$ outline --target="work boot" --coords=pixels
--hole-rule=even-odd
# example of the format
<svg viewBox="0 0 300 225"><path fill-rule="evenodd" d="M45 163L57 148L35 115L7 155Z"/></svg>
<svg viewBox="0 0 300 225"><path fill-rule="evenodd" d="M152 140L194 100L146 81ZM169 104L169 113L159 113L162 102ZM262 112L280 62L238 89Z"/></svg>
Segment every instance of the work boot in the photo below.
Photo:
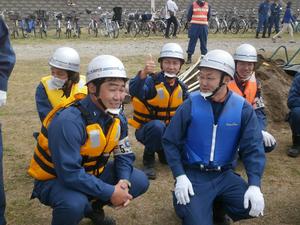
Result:
<svg viewBox="0 0 300 225"><path fill-rule="evenodd" d="M214 225L230 225L231 220L230 219L226 214L221 202L217 200L216 199L213 203L213 221Z"/></svg>
<svg viewBox="0 0 300 225"><path fill-rule="evenodd" d="M259 32L256 32L256 34L255 38L259 39L260 37L259 36Z"/></svg>
<svg viewBox="0 0 300 225"><path fill-rule="evenodd" d="M143 172L147 175L148 179L154 180L155 178L156 180L156 174L154 166L155 162L155 153L149 152L145 149L144 151L143 158L143 163L144 165Z"/></svg>
<svg viewBox="0 0 300 225"><path fill-rule="evenodd" d="M192 55L190 54L188 54L188 57L185 63L187 64L191 64L192 62Z"/></svg>
<svg viewBox="0 0 300 225"><path fill-rule="evenodd" d="M97 201L95 202L93 202L92 205L93 210L85 216L90 219L94 225L116 225L116 221L113 218L105 216L104 209L103 211L103 206L99 207L98 207L99 205Z"/></svg>
<svg viewBox="0 0 300 225"><path fill-rule="evenodd" d="M299 136L295 135L292 136L293 142L293 146L287 151L287 155L291 157L297 157L300 153L300 134Z"/></svg>
<svg viewBox="0 0 300 225"><path fill-rule="evenodd" d="M167 164L167 162L164 151L162 148L161 150L160 150L157 152L159 161L161 162L159 163L166 164Z"/></svg>

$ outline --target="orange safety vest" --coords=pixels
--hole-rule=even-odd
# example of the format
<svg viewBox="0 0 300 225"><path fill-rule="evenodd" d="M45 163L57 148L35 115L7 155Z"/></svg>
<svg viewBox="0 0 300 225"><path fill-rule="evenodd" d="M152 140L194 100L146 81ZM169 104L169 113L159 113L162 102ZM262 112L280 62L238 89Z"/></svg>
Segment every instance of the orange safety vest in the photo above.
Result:
<svg viewBox="0 0 300 225"><path fill-rule="evenodd" d="M97 176L102 173L112 151L118 146L120 135L120 119L114 117L114 121L110 127L108 132L106 136L98 123L87 124L86 128L87 136L88 136L86 142L82 145L80 149L80 153L82 157L82 164L86 172ZM59 105L52 110L47 116L43 122L42 128L39 134L37 144L34 150L34 154L31 160L28 172L29 175L38 180L48 180L53 179L57 176L55 170L54 165L52 161L51 155L51 151L48 146L48 134L47 130L50 123L58 111L71 105L75 103L74 101L67 100L67 101ZM78 109L81 111L83 116L87 114L82 106L78 105Z"/></svg>
<svg viewBox="0 0 300 225"><path fill-rule="evenodd" d="M41 79L41 82L45 89L48 99L51 104L53 108L55 107L64 101L69 98L73 99L74 100L75 95L81 95L86 96L87 94L87 86L85 85L86 81L85 76L80 75L80 79L78 83L72 85L70 96L67 98L65 97L67 96L63 96L63 91L59 89L60 90L55 89L51 89L49 86L49 82L51 81L51 76L46 76Z"/></svg>
<svg viewBox="0 0 300 225"><path fill-rule="evenodd" d="M246 81L245 88L243 94L242 92L237 85L235 81L236 80L233 80L228 83L228 87L229 89L243 97L255 108L256 102L255 102L257 91L257 83L254 73L248 81Z"/></svg>
<svg viewBox="0 0 300 225"><path fill-rule="evenodd" d="M133 118L129 119L128 123L135 128L138 129L144 124L150 121L155 119L160 120L167 124L168 124L175 113L177 108L182 104L183 100L183 91L180 84L175 88L171 95L170 95L163 82L161 82L155 86L157 93L155 97L149 100L143 101L133 96L132 103L134 109Z"/></svg>
<svg viewBox="0 0 300 225"><path fill-rule="evenodd" d="M193 3L193 12L192 17L190 23L195 24L209 25L208 24L208 17L207 19L209 8L208 4L206 1L202 7L200 7L196 1L194 2Z"/></svg>

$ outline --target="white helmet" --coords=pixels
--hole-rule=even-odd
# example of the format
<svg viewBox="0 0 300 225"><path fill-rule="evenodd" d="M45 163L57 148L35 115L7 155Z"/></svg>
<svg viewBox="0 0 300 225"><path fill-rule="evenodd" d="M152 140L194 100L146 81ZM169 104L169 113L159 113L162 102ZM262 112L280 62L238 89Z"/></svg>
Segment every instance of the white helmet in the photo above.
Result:
<svg viewBox="0 0 300 225"><path fill-rule="evenodd" d="M175 58L180 59L184 64L184 56L183 51L180 45L176 43L168 43L164 45L161 50L159 60L158 58L158 62L160 62L162 58Z"/></svg>
<svg viewBox="0 0 300 225"><path fill-rule="evenodd" d="M127 79L127 77L125 69L123 64L119 59L114 56L110 55L101 55L96 57L89 63L86 76L86 83L88 83L93 80L101 78L122 78Z"/></svg>
<svg viewBox="0 0 300 225"><path fill-rule="evenodd" d="M235 71L235 63L232 56L227 52L223 50L215 49L217 50L212 50L207 53L202 59L200 63L199 68L204 67L206 67L214 69L225 72L226 73L233 78Z"/></svg>
<svg viewBox="0 0 300 225"><path fill-rule="evenodd" d="M61 47L57 49L56 49L49 61L49 65L60 69L68 70L76 72L79 72L80 70L80 59L79 55L75 49L68 47Z"/></svg>
<svg viewBox="0 0 300 225"><path fill-rule="evenodd" d="M234 60L240 61L253 62L257 62L257 54L256 50L252 45L248 44L241 44L236 50L234 56Z"/></svg>

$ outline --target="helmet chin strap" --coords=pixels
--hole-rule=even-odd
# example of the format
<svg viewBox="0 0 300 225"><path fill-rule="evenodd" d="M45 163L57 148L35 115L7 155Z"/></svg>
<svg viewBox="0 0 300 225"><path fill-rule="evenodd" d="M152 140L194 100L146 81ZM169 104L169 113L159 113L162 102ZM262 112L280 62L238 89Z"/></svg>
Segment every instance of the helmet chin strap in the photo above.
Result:
<svg viewBox="0 0 300 225"><path fill-rule="evenodd" d="M219 84L219 86L213 91L212 91L210 95L206 96L204 94L206 93L202 93L200 92L202 96L206 99L211 99L220 89L223 85L225 85L224 81L223 83L225 75L226 74L222 73L221 78Z"/></svg>

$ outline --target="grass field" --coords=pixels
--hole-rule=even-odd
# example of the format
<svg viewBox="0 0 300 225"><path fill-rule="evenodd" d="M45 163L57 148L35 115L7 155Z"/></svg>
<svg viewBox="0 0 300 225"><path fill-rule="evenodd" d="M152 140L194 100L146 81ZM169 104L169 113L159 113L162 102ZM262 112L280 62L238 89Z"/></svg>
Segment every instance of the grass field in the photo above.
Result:
<svg viewBox="0 0 300 225"><path fill-rule="evenodd" d="M49 68L47 64L48 57L33 59L23 58L17 61L15 68L9 82L8 103L0 112L4 143L5 188L7 197L7 208L6 215L9 225L43 225L50 224L51 218L51 209L40 204L38 200L30 200L33 181L26 173L35 143L32 133L40 129L40 124L36 110L34 98L35 89L43 75L49 74ZM290 144L290 130L286 123L270 124L270 131L277 137L278 145L277 150L269 154L262 187L266 202L265 216L261 218L247 221L237 222L236 224L252 225L256 224L269 225L300 225L300 158L293 159L286 156L285 152ZM128 208L119 211L106 207L106 212L116 219L119 225L179 225L180 221L176 217L172 205L171 193L173 185L173 180L169 167L161 165L157 162L158 179L151 182L148 192L144 195L132 202ZM71 43L75 45L82 44L87 46L99 41L113 46L113 43L123 43L125 47L129 43L135 43L129 38L123 38L115 40L90 38L83 35L80 40L57 40L51 37L44 40L38 38L22 39L13 40L13 45L18 48L17 56L27 50L25 46L39 44L43 52L43 45L62 45ZM127 73L131 75L143 67L144 59L144 51L131 57L121 56L122 60L127 68ZM230 45L231 40L244 42L254 35L248 34L244 36L237 36L233 35L225 36L218 35L211 38L211 42L219 42ZM134 130L130 127L130 139L137 157L135 165L140 169L142 165L141 162L143 146L136 141L134 135ZM94 56L86 54L81 60L83 75L88 63ZM152 37L150 41L161 41L161 37ZM131 114L131 107L126 105L126 114ZM87 220L83 220L80 224L85 225L92 224ZM186 37L182 35L177 41L183 41ZM141 40L147 42L146 38L138 38L139 44ZM238 171L245 175L241 167ZM300 43L299 35L295 38ZM111 53L118 56L118 51ZM153 56L158 57L158 53Z"/></svg>

